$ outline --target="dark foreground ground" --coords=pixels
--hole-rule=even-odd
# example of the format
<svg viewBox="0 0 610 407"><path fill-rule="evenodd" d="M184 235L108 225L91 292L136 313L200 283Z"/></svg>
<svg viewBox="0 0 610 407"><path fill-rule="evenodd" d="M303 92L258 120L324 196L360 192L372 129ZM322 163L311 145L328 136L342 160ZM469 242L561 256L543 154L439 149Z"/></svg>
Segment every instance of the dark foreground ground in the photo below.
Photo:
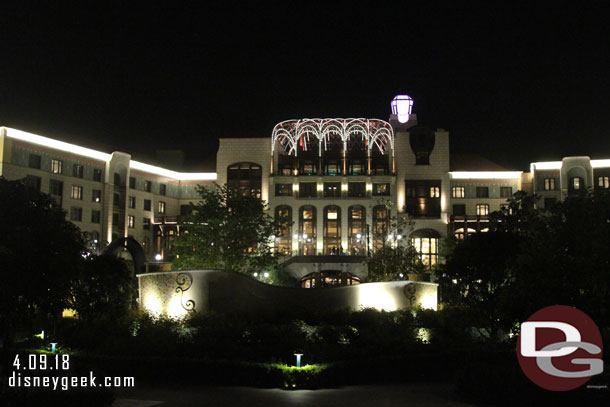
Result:
<svg viewBox="0 0 610 407"><path fill-rule="evenodd" d="M243 387L193 387L169 389L138 386L132 389L116 390L114 407L138 407L157 406L161 407L204 406L346 406L354 407L363 406L422 406L470 406L470 404L461 403L456 400L449 385L416 383L403 385L381 385L347 386L335 389L309 390L298 390L290 391L278 389L266 389Z"/></svg>

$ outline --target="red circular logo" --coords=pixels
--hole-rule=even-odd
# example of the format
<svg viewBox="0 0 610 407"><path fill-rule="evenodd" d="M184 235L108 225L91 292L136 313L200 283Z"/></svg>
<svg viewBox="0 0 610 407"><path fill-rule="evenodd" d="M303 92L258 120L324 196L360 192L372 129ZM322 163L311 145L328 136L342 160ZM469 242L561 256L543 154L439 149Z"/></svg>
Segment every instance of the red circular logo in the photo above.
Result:
<svg viewBox="0 0 610 407"><path fill-rule="evenodd" d="M603 370L602 353L602 340L600 332L593 320L585 313L573 307L558 305L543 308L530 316L527 321L522 324L517 344L517 354L519 363L526 376L537 385L548 390L557 391L566 391L574 389L584 384L594 375L599 374Z"/></svg>

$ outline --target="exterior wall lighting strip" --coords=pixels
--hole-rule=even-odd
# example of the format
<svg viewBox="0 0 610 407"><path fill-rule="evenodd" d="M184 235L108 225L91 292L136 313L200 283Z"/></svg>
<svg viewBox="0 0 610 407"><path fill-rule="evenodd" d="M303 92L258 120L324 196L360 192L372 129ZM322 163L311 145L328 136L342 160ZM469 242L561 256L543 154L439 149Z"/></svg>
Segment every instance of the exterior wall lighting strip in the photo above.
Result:
<svg viewBox="0 0 610 407"><path fill-rule="evenodd" d="M460 172L449 172L450 178L453 179L515 179L521 177L522 171L462 171Z"/></svg>

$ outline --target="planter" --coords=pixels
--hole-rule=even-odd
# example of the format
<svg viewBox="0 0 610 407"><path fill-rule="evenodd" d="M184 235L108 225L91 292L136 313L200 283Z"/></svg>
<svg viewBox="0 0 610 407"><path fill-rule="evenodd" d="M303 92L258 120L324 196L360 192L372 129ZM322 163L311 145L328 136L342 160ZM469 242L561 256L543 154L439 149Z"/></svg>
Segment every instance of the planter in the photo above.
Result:
<svg viewBox="0 0 610 407"><path fill-rule="evenodd" d="M430 273L422 273L414 274L408 273L407 276L409 281L416 281L429 282L430 280Z"/></svg>

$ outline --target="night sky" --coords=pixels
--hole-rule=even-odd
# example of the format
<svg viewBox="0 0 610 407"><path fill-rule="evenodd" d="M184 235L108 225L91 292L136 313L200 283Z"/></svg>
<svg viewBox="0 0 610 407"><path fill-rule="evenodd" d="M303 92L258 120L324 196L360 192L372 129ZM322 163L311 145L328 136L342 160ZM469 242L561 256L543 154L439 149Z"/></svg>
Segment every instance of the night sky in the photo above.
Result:
<svg viewBox="0 0 610 407"><path fill-rule="evenodd" d="M327 3L285 2L282 8L267 6L262 2L225 2L212 6L205 2L151 2L128 6L105 1L102 8L68 5L0 6L0 124L101 149L128 151L137 158L153 154L155 149L181 149L188 152L190 169L206 169L206 158L215 156L219 137L268 137L275 123L286 119L310 117L364 117L388 119L392 96L403 93L413 96L418 122L449 130L454 153L478 153L510 169L526 170L530 161L559 159L567 155L588 155L594 158L610 158L610 32L607 9L588 8L590 2L571 2L578 7L558 9L555 2L535 9L523 7L476 6L431 7L404 1L389 5L379 1L331 6Z"/></svg>

